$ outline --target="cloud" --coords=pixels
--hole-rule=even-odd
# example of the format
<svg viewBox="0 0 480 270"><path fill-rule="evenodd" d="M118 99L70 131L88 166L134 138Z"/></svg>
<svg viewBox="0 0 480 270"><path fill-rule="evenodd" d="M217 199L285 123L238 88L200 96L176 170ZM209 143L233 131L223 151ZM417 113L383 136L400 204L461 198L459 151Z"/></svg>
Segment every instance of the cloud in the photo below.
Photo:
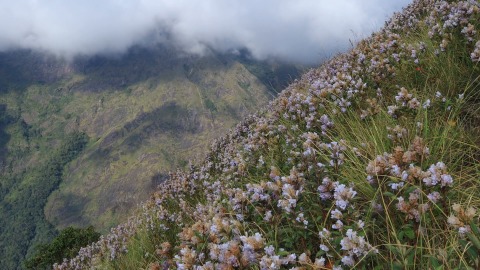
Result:
<svg viewBox="0 0 480 270"><path fill-rule="evenodd" d="M121 53L133 45L144 44L155 42L169 42L185 52L200 54L210 49L225 51L246 48L257 58L278 57L286 60L308 62L313 62L349 47L349 40L357 40L380 28L385 20L395 11L408 4L411 0L386 1L382 0L188 0L86 0L79 1L68 0L0 0L0 51L22 48L49 52L66 57L107 53Z"/></svg>

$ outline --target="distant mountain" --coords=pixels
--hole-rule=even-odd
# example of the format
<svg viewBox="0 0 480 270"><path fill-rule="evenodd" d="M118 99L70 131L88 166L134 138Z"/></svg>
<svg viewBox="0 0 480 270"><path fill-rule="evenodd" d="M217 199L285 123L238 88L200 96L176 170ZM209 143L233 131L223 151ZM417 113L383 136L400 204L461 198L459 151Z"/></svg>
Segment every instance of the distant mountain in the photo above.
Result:
<svg viewBox="0 0 480 270"><path fill-rule="evenodd" d="M265 105L283 87L299 75L300 69L295 66L269 61L260 62L252 59L245 51L235 54L211 54L203 57L183 55L172 48L159 46L150 48L134 47L123 55L80 57L70 62L32 51L18 51L0 54L0 164L2 168L0 176L0 207L1 223L0 236L2 265L15 265L37 243L50 239L58 227L92 225L104 232L123 221L132 214L138 203L147 199L157 186L167 178L169 171L187 167L188 161L201 158L208 145L251 112ZM19 236L15 231L33 215L35 219L21 231L26 236ZM24 201L35 197L35 205L28 206ZM42 174L44 170L51 171L51 175ZM73 140L85 141L85 145Z"/></svg>

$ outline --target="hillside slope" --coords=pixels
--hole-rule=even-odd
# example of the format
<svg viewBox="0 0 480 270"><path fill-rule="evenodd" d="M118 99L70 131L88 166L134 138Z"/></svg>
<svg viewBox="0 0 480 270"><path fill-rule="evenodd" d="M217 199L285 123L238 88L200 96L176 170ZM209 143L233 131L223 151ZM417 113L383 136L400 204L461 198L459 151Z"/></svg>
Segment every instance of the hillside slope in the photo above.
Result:
<svg viewBox="0 0 480 270"><path fill-rule="evenodd" d="M416 1L401 13L394 15L382 30L361 42L352 50L309 72L285 90L265 110L247 118L226 136L218 140L203 163L187 171L174 173L128 222L115 228L98 242L81 250L77 257L54 266L55 269L216 269L250 268L255 269L479 269L480 237L478 211L480 207L480 116L480 3L476 1Z"/></svg>
<svg viewBox="0 0 480 270"><path fill-rule="evenodd" d="M242 64L235 60L224 57L200 59L166 59L162 52L151 66L156 67L158 75L144 78L137 83L125 85L125 91L102 92L98 95L87 94L74 96L66 111L77 118L73 124L88 134L92 141L82 156L71 165L60 188L50 197L45 209L47 219L57 226L62 227L73 224L79 226L94 225L100 229L108 229L124 220L138 204L146 199L151 192L167 175L171 169L186 167L187 160L202 157L209 142L214 138L224 133L250 111L268 102L271 97L267 87ZM94 74L102 78L109 78L108 74ZM124 70L128 64L122 63L118 69ZM102 84L97 81L91 84L97 87ZM134 61L138 61L138 56L131 56ZM104 73L105 68L97 67ZM87 108L84 104L93 104ZM166 65L163 61L171 62Z"/></svg>
<svg viewBox="0 0 480 270"><path fill-rule="evenodd" d="M26 51L0 53L0 264L7 269L15 269L38 243L47 242L54 236L57 229L72 225L79 226L94 225L97 230L105 232L127 219L139 203L148 199L153 189L167 177L169 171L188 166L187 160L202 157L209 143L232 127L251 111L266 104L275 94L275 87L283 83L284 72L296 76L297 69L292 66L251 60L245 53L239 55L213 54L204 57L184 56L172 48L159 46L150 48L133 47L126 55L85 57L68 62L41 53ZM69 152L62 151L81 142L81 147L72 148L71 157L61 160ZM69 139L71 134L78 142Z"/></svg>

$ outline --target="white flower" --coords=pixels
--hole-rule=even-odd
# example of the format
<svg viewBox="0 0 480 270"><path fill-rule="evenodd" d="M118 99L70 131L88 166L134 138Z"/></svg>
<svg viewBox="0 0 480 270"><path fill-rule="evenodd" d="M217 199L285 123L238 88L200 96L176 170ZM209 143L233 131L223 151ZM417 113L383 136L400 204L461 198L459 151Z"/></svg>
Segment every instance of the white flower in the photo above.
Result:
<svg viewBox="0 0 480 270"><path fill-rule="evenodd" d="M368 183L373 185L375 182L373 176L369 175L367 177L367 181Z"/></svg>
<svg viewBox="0 0 480 270"><path fill-rule="evenodd" d="M314 265L319 268L325 267L325 258L321 257L322 258L316 258L315 261Z"/></svg>
<svg viewBox="0 0 480 270"><path fill-rule="evenodd" d="M457 213L461 211L462 208L460 204L456 203L455 202L452 206L452 208L456 213L457 211Z"/></svg>
<svg viewBox="0 0 480 270"><path fill-rule="evenodd" d="M460 235L463 235L469 232L470 232L470 228L467 224L467 226L463 226L459 227L458 231Z"/></svg>
<svg viewBox="0 0 480 270"><path fill-rule="evenodd" d="M309 259L310 260L306 254L304 253L302 253L298 258L300 264L305 264L309 263Z"/></svg>
<svg viewBox="0 0 480 270"><path fill-rule="evenodd" d="M430 200L434 203L436 203L441 197L440 193L435 191L436 192L433 192L427 195L427 198Z"/></svg>
<svg viewBox="0 0 480 270"><path fill-rule="evenodd" d="M396 190L403 187L404 185L404 183L402 182L398 183L390 183L389 186L390 186L392 190Z"/></svg>
<svg viewBox="0 0 480 270"><path fill-rule="evenodd" d="M336 182L336 186L334 190L334 197L336 201L336 206L343 210L345 210L348 205L350 200L358 193L351 188L347 188L344 184L338 184L338 182Z"/></svg>
<svg viewBox="0 0 480 270"><path fill-rule="evenodd" d="M303 213L299 213L296 219L297 222L302 223L304 219L304 214Z"/></svg>
<svg viewBox="0 0 480 270"><path fill-rule="evenodd" d="M450 215L447 220L448 223L453 226L457 226L461 224L460 220L455 216L454 215Z"/></svg>
<svg viewBox="0 0 480 270"><path fill-rule="evenodd" d="M395 164L391 166L391 171L394 176L400 177L401 175L401 170L399 166Z"/></svg>
<svg viewBox="0 0 480 270"><path fill-rule="evenodd" d="M333 230L334 229L341 230L343 227L343 222L341 220L337 220L335 224L332 225Z"/></svg>
<svg viewBox="0 0 480 270"><path fill-rule="evenodd" d="M210 226L210 232L214 234L218 233L218 229L216 225L214 224Z"/></svg>
<svg viewBox="0 0 480 270"><path fill-rule="evenodd" d="M335 205L339 207L340 208L345 210L346 207L347 209L348 203L349 202L342 200L337 200L336 202L335 200Z"/></svg>
<svg viewBox="0 0 480 270"><path fill-rule="evenodd" d="M268 222L269 221L270 221L272 217L272 213L271 211L267 211L265 214L264 220Z"/></svg>
<svg viewBox="0 0 480 270"><path fill-rule="evenodd" d="M428 99L423 103L422 108L426 109L430 107L431 105L431 101L432 100Z"/></svg>
<svg viewBox="0 0 480 270"><path fill-rule="evenodd" d="M322 239L328 240L326 239L330 238L331 234L331 232L325 228L322 228L324 229L320 232L319 233L319 237Z"/></svg>
<svg viewBox="0 0 480 270"><path fill-rule="evenodd" d="M355 264L355 260L350 256L343 256L341 260L344 265L349 266L353 266Z"/></svg>
<svg viewBox="0 0 480 270"><path fill-rule="evenodd" d="M331 217L332 219L336 219L338 220L342 218L343 216L342 212L337 209L333 210L331 213Z"/></svg>
<svg viewBox="0 0 480 270"><path fill-rule="evenodd" d="M398 111L398 106L394 105L390 106L387 107L388 111L388 114L392 116L394 116L396 111L397 109Z"/></svg>
<svg viewBox="0 0 480 270"><path fill-rule="evenodd" d="M453 180L451 176L447 174L443 174L442 176L441 174L441 185L442 187L447 186L451 186L453 184Z"/></svg>
<svg viewBox="0 0 480 270"><path fill-rule="evenodd" d="M361 220L358 220L356 223L359 229L360 227L360 229L364 228L365 223Z"/></svg>
<svg viewBox="0 0 480 270"><path fill-rule="evenodd" d="M269 256L274 256L275 254L275 250L273 246L271 245L264 248L265 253Z"/></svg>
<svg viewBox="0 0 480 270"><path fill-rule="evenodd" d="M466 210L465 215L466 217L470 219L471 219L475 216L476 212L476 209L472 207L470 207Z"/></svg>
<svg viewBox="0 0 480 270"><path fill-rule="evenodd" d="M284 259L284 260L283 264L287 264L291 263L295 261L297 257L296 254L292 254L294 253L290 254Z"/></svg>

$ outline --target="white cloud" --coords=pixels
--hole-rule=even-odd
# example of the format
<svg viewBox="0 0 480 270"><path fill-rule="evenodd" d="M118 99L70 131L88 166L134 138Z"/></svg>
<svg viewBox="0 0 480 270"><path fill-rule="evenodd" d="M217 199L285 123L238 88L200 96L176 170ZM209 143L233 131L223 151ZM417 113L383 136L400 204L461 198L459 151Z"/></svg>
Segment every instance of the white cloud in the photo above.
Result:
<svg viewBox="0 0 480 270"><path fill-rule="evenodd" d="M274 56L289 60L311 62L348 47L350 39L357 40L380 28L385 20L395 11L408 4L410 0L247 0L56 0L0 0L0 50L5 51L10 49L25 48L46 51L59 55L69 57L79 54L92 54L124 51L130 46L148 41L165 42L165 36L178 47L186 52L201 53L210 48L223 51L240 48L247 48L258 58Z"/></svg>

